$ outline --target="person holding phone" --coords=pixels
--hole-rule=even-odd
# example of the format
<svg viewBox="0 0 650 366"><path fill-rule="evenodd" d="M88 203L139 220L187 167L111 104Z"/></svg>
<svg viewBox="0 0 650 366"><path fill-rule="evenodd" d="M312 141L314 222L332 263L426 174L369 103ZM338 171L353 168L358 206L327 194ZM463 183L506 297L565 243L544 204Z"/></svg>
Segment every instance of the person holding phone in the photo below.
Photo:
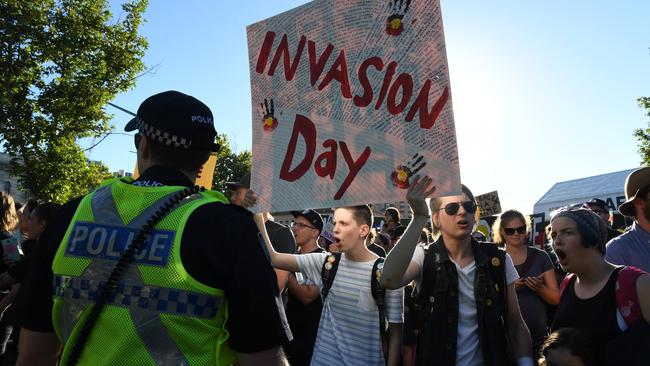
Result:
<svg viewBox="0 0 650 366"><path fill-rule="evenodd" d="M546 304L555 306L559 303L560 295L552 262L548 254L543 250L527 245L527 240L530 229L530 220L517 210L507 210L500 215L493 225L493 240L499 245L505 245L506 252L510 255L520 278L514 282L519 305L522 315L531 334L534 349L537 353L548 334L551 319L548 319Z"/></svg>

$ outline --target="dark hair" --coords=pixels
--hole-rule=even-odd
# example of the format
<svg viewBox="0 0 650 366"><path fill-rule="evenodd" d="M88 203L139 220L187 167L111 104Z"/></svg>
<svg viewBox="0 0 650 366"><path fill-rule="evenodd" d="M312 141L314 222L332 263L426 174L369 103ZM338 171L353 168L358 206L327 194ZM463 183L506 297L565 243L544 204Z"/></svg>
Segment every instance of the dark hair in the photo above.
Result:
<svg viewBox="0 0 650 366"><path fill-rule="evenodd" d="M353 212L353 217L355 221L358 225L367 225L372 229L372 224L374 219L372 211L368 204L364 205L360 205L341 207L342 208L350 210Z"/></svg>
<svg viewBox="0 0 650 366"><path fill-rule="evenodd" d="M505 244L505 238L501 234L500 228L501 229L503 224L509 222L514 219L520 220L526 227L526 233L530 233L531 225L530 219L517 210L512 209L502 212L494 223L492 227L492 231L493 239L494 243L499 244Z"/></svg>
<svg viewBox="0 0 650 366"><path fill-rule="evenodd" d="M400 225L396 227L395 227L392 232L391 235L391 239L394 240L395 240L403 235L406 229L406 226Z"/></svg>
<svg viewBox="0 0 650 366"><path fill-rule="evenodd" d="M394 207L387 207L384 214L391 217L391 219L399 225L401 220L401 218L400 213L398 209Z"/></svg>
<svg viewBox="0 0 650 366"><path fill-rule="evenodd" d="M594 355L595 349L592 339L588 332L573 328L562 328L550 334L544 342L540 351L540 359L545 360L549 350L565 348L572 354L579 358L584 362L585 366L591 366L596 365L596 360Z"/></svg>
<svg viewBox="0 0 650 366"><path fill-rule="evenodd" d="M39 202L38 200L31 199L26 202L25 207L30 213L38 206Z"/></svg>
<svg viewBox="0 0 650 366"><path fill-rule="evenodd" d="M148 139L151 153L152 161L158 164L168 167L183 171L187 170L192 171L198 170L208 159L210 155L210 151L206 150L186 150L177 148L173 148L156 142L151 139Z"/></svg>
<svg viewBox="0 0 650 366"><path fill-rule="evenodd" d="M39 221L43 221L49 223L55 216L58 212L61 207L60 204L49 202L45 202L47 203L42 203L37 206L31 213L36 216Z"/></svg>

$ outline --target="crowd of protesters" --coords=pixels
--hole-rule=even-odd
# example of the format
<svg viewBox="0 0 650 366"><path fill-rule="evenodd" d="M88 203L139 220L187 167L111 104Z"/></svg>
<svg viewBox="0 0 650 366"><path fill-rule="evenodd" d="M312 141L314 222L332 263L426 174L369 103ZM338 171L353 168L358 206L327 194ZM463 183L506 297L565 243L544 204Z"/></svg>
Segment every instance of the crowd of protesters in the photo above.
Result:
<svg viewBox="0 0 650 366"><path fill-rule="evenodd" d="M0 235L2 259L0 265L0 365L14 365L17 357L17 345L20 331L18 315L22 309L17 309L20 303L20 297L24 294L21 290L21 284L29 267L32 254L37 246L39 238L49 222L54 219L60 206L55 203L30 200L25 203L16 203L11 195L0 191L0 215L1 219Z"/></svg>
<svg viewBox="0 0 650 366"><path fill-rule="evenodd" d="M226 194L192 188L197 172L216 147L213 142L216 134L210 109L192 96L169 90L144 100L126 131L134 131L140 177L110 180L89 194L62 205L33 201L18 205L8 193L1 194L0 329L0 365L149 364L182 365L489 365L647 365L650 339L650 257L650 167L632 171L625 184L626 200L618 210L635 221L623 234L607 225L604 201L596 199L558 210L550 221L547 247L536 247L529 242L531 226L528 217L513 209L502 212L494 223L491 237L476 239L474 230L481 213L472 191L463 184L458 195L439 197L428 176L413 176L406 196L413 217L406 221L394 206L383 211L383 225L376 226L370 205L343 206L333 210L333 242L323 238L324 218L310 206L294 212L291 227L276 223L270 213L252 214L257 197L250 189L250 173L229 184Z"/></svg>

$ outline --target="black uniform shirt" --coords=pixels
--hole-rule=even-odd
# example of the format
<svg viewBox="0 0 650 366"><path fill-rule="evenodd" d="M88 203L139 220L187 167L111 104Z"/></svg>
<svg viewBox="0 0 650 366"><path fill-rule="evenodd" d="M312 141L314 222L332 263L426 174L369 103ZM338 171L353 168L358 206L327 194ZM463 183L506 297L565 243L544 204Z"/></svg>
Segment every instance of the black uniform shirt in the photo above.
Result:
<svg viewBox="0 0 650 366"><path fill-rule="evenodd" d="M258 230L249 211L234 205L218 203L211 203L200 206L189 217L182 236L180 252L183 265L193 278L209 286L224 289L228 302L228 315L227 328L230 334L229 343L234 350L244 353L256 352L279 346L289 339L283 320L283 310L276 300L277 280L272 266L266 256L262 244L258 238ZM53 275L51 267L55 254L82 198L77 198L64 205L58 215L48 226L40 237L40 243L35 248L31 264L22 291L25 295L17 308L20 309L19 319L23 328L39 332L53 332L51 313L53 303L51 294ZM192 182L183 174L175 170L158 166L146 170L134 184L192 186Z"/></svg>

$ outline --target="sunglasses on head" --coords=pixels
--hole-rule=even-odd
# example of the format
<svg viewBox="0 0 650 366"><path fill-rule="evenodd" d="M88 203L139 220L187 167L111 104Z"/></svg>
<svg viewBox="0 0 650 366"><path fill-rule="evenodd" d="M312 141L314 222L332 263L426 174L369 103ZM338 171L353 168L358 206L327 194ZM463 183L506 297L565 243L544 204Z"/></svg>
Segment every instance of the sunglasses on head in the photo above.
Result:
<svg viewBox="0 0 650 366"><path fill-rule="evenodd" d="M446 214L451 216L457 214L461 205L467 213L472 213L476 212L477 206L476 202L470 201L465 201L463 202L455 202L447 204L445 207L438 209L440 210L444 210Z"/></svg>
<svg viewBox="0 0 650 366"><path fill-rule="evenodd" d="M504 231L506 235L511 236L509 235L514 235L516 231L519 234L524 234L526 231L526 227L524 226L519 226L521 227L511 228L503 228Z"/></svg>

